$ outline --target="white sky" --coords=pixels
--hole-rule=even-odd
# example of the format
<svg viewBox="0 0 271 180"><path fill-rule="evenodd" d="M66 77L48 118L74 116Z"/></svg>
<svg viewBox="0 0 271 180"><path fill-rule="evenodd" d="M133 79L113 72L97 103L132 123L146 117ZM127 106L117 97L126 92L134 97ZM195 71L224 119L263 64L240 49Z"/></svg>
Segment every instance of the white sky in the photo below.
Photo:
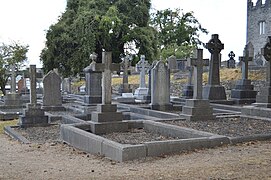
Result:
<svg viewBox="0 0 271 180"><path fill-rule="evenodd" d="M39 60L40 53L44 46L46 32L51 24L56 23L58 18L65 9L66 5L66 0L0 0L0 20L1 24L0 29L0 42L19 41L20 43L29 45L28 62L31 64L37 64L38 67L41 67ZM175 8L179 8L186 12L193 11L195 16L199 21L210 33L206 36L201 36L200 39L204 42L208 42L212 34L219 34L220 40L225 44L225 48L222 52L222 60L228 60L228 54L231 50L236 53L236 61L241 54L246 43L246 12L247 0L152 0L152 4L155 9ZM204 57L209 59L210 55L208 50L204 50Z"/></svg>

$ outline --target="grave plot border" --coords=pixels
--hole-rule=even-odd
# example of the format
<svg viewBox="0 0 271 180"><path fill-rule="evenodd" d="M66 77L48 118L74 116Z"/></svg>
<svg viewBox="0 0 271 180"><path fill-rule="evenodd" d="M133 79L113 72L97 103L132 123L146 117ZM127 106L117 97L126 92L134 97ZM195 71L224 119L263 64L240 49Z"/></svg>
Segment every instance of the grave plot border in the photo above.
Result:
<svg viewBox="0 0 271 180"><path fill-rule="evenodd" d="M156 156L175 153L197 149L204 148L211 148L227 144L231 144L229 140L226 136L222 136L209 133L186 128L179 127L158 122L151 121L145 120L147 121L141 121L128 122L130 128L136 127L136 128L140 127L140 126L148 131L159 133L165 135L173 136L183 138L181 139L174 140L156 141L146 142L142 144L133 145L125 144L121 144L107 139L89 132L91 128L91 123L80 124L66 125L61 125L61 139L65 142L74 147L79 149L93 154L102 155L107 157L113 160L121 162L126 161L143 158L150 156Z"/></svg>

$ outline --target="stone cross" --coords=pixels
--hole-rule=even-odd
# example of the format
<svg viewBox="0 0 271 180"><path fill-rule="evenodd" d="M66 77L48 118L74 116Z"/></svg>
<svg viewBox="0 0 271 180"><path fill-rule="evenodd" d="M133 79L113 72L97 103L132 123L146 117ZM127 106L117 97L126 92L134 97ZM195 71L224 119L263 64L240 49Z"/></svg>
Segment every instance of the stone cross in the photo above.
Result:
<svg viewBox="0 0 271 180"><path fill-rule="evenodd" d="M197 52L197 58L194 58L188 59L188 65L194 67L194 84L193 95L193 99L202 99L202 80L203 66L208 66L209 64L209 59L203 59L203 49L198 49Z"/></svg>
<svg viewBox="0 0 271 180"><path fill-rule="evenodd" d="M6 71L5 74L10 75L11 79L11 85L10 83L11 89L10 88L11 92L12 93L16 93L16 77L15 66L14 65L10 65L11 71Z"/></svg>
<svg viewBox="0 0 271 180"><path fill-rule="evenodd" d="M102 104L111 104L112 100L112 91L111 93L112 87L111 88L112 80L112 71L120 71L120 66L121 65L112 63L112 52L103 52L102 55L102 63L95 63L94 67L93 65L93 70L96 71L101 71L102 73Z"/></svg>
<svg viewBox="0 0 271 180"><path fill-rule="evenodd" d="M220 53L224 48L224 43L223 45L219 39L219 38L218 34L213 34L211 40L206 44L206 48L208 49L211 54L211 58L209 74L208 84L211 85L220 85L220 75L219 71L220 59Z"/></svg>
<svg viewBox="0 0 271 180"><path fill-rule="evenodd" d="M250 47L253 47L249 44L248 43L245 47L244 52L243 51L244 56L243 57L239 57L239 61L243 62L242 63L242 79L248 79L248 65L249 61L252 61L253 60L253 56L254 52L253 48Z"/></svg>
<svg viewBox="0 0 271 180"><path fill-rule="evenodd" d="M121 64L123 68L123 91L128 93L129 89L128 78L128 69L130 65L130 56L126 55L128 56L125 56Z"/></svg>
<svg viewBox="0 0 271 180"><path fill-rule="evenodd" d="M234 60L235 56L234 52L233 51L229 51L231 52L228 54L228 57L231 59L229 60Z"/></svg>
<svg viewBox="0 0 271 180"><path fill-rule="evenodd" d="M36 65L30 65L30 103L32 106L36 106L37 105L37 101L36 86Z"/></svg>
<svg viewBox="0 0 271 180"><path fill-rule="evenodd" d="M140 58L141 59L139 63L140 64L142 68L141 67L140 78L140 83L139 88L146 88L145 75L145 55L141 55Z"/></svg>
<svg viewBox="0 0 271 180"><path fill-rule="evenodd" d="M270 37L269 35L268 40L266 44L263 49L261 49L263 55L265 59L268 63L268 70L267 75L268 73L267 77L267 80L268 86L271 86L271 76L270 78L271 72L271 35Z"/></svg>
<svg viewBox="0 0 271 180"><path fill-rule="evenodd" d="M12 93L16 93L16 77L15 66L13 65L11 65L11 71L12 69L11 76L11 91Z"/></svg>

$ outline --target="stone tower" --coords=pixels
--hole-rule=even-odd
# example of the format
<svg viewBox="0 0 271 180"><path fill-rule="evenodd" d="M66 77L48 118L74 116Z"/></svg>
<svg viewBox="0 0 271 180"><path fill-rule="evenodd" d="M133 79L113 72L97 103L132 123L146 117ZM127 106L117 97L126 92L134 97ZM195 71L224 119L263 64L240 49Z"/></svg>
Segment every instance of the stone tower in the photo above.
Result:
<svg viewBox="0 0 271 180"><path fill-rule="evenodd" d="M258 65L262 65L266 62L264 58L261 53L261 48L266 44L266 40L268 36L271 36L271 0L265 0L265 2L262 0L257 0L256 4L253 3L252 0L247 0L247 38L246 36L247 43L250 42L253 44L254 48L254 64Z"/></svg>

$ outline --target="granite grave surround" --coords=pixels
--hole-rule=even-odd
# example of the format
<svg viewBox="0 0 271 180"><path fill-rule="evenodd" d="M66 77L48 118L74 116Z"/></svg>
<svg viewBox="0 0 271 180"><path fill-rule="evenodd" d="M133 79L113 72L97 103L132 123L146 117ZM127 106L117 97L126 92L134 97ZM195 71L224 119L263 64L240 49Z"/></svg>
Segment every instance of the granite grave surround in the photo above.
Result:
<svg viewBox="0 0 271 180"><path fill-rule="evenodd" d="M151 156L156 156L175 153L202 148L211 148L231 143L227 137L204 132L198 131L192 129L179 127L174 126L163 123L151 121L129 121L128 124L129 128L142 128L146 131L160 134L164 136L168 136L177 138L179 139L171 140L158 141L144 142L146 143L132 145L128 144L121 144L117 142L110 140L98 135L91 133L92 126L88 123L84 123L69 125L61 125L61 139L65 142L74 147L89 153L93 154L102 155L107 157L113 160L121 162L126 161L143 158Z"/></svg>

